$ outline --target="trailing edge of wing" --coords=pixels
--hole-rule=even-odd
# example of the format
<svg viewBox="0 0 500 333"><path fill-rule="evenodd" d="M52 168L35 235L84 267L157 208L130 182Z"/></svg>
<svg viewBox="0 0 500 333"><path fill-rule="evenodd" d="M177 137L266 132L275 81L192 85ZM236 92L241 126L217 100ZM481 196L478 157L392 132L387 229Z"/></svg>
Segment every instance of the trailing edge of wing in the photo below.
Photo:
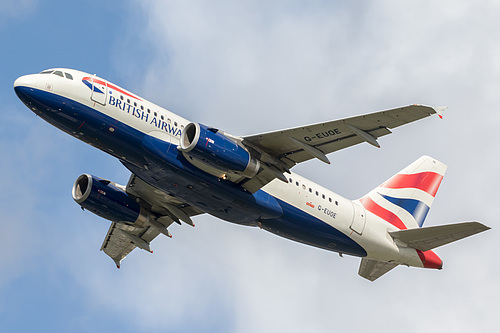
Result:
<svg viewBox="0 0 500 333"><path fill-rule="evenodd" d="M411 229L389 232L392 237L408 245L408 246L424 252L461 239L490 229L490 228L478 222L466 222L462 223L452 224Z"/></svg>

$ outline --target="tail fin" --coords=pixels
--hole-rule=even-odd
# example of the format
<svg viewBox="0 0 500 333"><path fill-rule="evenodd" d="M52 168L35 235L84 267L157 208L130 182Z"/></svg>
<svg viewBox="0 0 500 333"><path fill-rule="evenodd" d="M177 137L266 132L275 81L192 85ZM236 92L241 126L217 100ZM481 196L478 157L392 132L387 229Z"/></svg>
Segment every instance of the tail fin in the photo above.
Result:
<svg viewBox="0 0 500 333"><path fill-rule="evenodd" d="M378 187L373 190L359 200L366 210L376 215L400 229L410 229L422 226L448 166L428 156L422 156L417 160Z"/></svg>

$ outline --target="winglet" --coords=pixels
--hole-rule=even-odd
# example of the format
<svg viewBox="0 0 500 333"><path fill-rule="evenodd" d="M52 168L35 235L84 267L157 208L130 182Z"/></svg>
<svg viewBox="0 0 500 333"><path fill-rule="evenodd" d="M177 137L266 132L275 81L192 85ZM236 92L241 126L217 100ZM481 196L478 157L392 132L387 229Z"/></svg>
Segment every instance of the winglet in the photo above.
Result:
<svg viewBox="0 0 500 333"><path fill-rule="evenodd" d="M443 111L449 107L446 106L444 107L432 107L434 110L438 115L440 119L443 119Z"/></svg>

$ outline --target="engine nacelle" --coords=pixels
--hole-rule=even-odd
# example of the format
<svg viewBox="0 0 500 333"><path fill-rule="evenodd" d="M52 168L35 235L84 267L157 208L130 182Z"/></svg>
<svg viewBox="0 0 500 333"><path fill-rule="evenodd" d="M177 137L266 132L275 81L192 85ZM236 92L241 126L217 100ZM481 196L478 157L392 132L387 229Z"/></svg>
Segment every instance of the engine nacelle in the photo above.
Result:
<svg viewBox="0 0 500 333"><path fill-rule="evenodd" d="M180 141L180 149L191 163L200 168L199 161L210 167L206 169L212 168L227 173L232 173L249 178L255 176L259 170L260 166L259 160L253 157L248 150L240 145L234 140L218 130L198 123L190 123L182 130Z"/></svg>
<svg viewBox="0 0 500 333"><path fill-rule="evenodd" d="M72 190L72 197L80 206L107 220L129 224L135 223L139 220L143 221L148 219L148 213L142 209L140 205L122 189L118 185L106 180L87 174L83 174L77 178Z"/></svg>

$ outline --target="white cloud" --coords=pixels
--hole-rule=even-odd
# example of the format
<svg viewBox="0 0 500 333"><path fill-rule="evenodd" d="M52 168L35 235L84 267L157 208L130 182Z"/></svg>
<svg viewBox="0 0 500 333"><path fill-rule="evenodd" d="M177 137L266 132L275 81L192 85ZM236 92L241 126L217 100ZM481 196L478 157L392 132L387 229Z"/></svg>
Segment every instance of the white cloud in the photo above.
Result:
<svg viewBox="0 0 500 333"><path fill-rule="evenodd" d="M499 47L490 39L499 26L495 17L499 7L493 2L479 5L472 2L381 2L358 5L317 2L308 3L262 2L149 1L138 4L148 15L148 26L141 36L148 36L154 58L144 76L144 96L193 120L212 124L235 134L247 134L368 112L416 102L450 106L444 120L428 119L396 130L394 134L381 140L382 150L362 145L333 155L331 167L313 161L297 167L298 171L350 198L363 194L423 154L428 154L449 164L449 170L426 224L430 225L477 219L494 226L496 201L495 184L499 163L496 139ZM445 262L445 269L440 272L399 267L375 283L368 283L357 276L358 259L352 258L338 259L337 255L240 227L227 226L204 216L198 224L207 224L196 235L182 228L182 239L171 240L190 244L187 250L161 248L154 256L182 256L185 260L174 260L171 270L140 262L140 269L148 270L152 290L163 285L157 277L179 288L179 294L149 293L141 300L158 305L149 315L138 306L130 307L140 313L139 322L149 322L172 304L189 309L193 301L201 308L194 318L210 322L212 294L204 289L215 290L221 299L215 303L225 309L230 331L247 332L280 330L295 331L327 331L342 329L379 331L402 327L410 332L450 329L466 332L474 328L491 329L494 320L492 306L500 291L494 279L498 272L494 254L494 231L437 250ZM190 291L182 279L194 284L203 280L204 287ZM179 323L186 321L186 311L173 310ZM207 261L216 270L204 280ZM204 252L201 258L184 257L186 252ZM131 260L126 265L139 265Z"/></svg>
<svg viewBox="0 0 500 333"><path fill-rule="evenodd" d="M128 64L145 69L142 95L193 120L213 124L235 134L247 134L353 115L416 102L451 106L444 120L427 119L394 131L394 135L381 139L382 150L364 145L333 154L331 167L315 161L297 167L297 171L351 199L363 194L423 154L428 154L449 164L449 170L426 223L430 225L477 219L495 227L497 201L496 186L499 163L496 133L499 79L499 49L490 32L498 30L496 3L478 4L471 2L382 2L361 4L320 2L256 2L151 1L135 3L148 19L144 31L134 32L149 43L153 62ZM88 214L75 215L78 208L70 201L69 190L50 199L55 208L64 196L75 218L65 226L61 223L40 234L46 236L58 228L72 228L59 243L42 245L73 273L74 281L87 292L88 311L104 311L115 317L120 316L138 330L182 329L188 326L218 331L245 332L267 331L400 330L415 332L451 329L457 332L493 328L496 299L500 296L495 277L499 274L495 256L496 230L436 250L445 260L445 269L440 272L399 267L373 284L356 276L359 259L338 255L285 240L258 230L231 225L206 216L197 218L197 228L173 226L173 240L161 238L153 241L154 255L138 250L123 262L122 270L115 270L112 261L98 250L106 229L106 223ZM30 136L20 144L15 160L26 168L9 165L4 170L16 171L11 178L3 180L2 187L16 188L31 207L39 200L28 195L34 179L45 176L38 167L54 159L75 177L85 171L117 173L117 164L95 165L83 144L65 145L52 137L53 128ZM13 228L14 236L29 235L33 223ZM8 269L29 258L29 251L8 261ZM1 243L3 253L16 245L4 234ZM35 212L27 210L20 220L35 219ZM8 213L2 219L14 220L16 214ZM43 258L50 267L58 264Z"/></svg>

